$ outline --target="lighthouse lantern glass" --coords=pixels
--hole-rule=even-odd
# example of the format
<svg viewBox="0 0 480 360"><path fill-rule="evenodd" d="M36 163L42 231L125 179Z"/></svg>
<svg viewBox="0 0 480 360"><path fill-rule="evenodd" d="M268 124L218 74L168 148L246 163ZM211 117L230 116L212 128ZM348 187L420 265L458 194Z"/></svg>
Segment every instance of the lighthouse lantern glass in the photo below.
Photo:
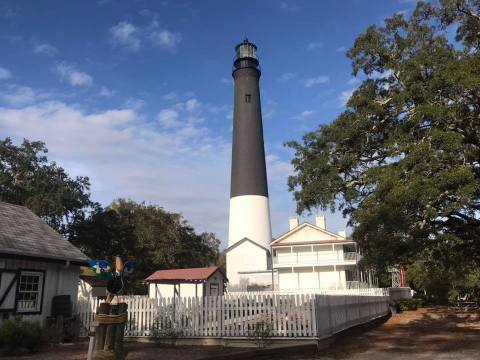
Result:
<svg viewBox="0 0 480 360"><path fill-rule="evenodd" d="M255 46L249 43L245 43L240 45L237 49L237 58L252 58L257 59L256 50Z"/></svg>

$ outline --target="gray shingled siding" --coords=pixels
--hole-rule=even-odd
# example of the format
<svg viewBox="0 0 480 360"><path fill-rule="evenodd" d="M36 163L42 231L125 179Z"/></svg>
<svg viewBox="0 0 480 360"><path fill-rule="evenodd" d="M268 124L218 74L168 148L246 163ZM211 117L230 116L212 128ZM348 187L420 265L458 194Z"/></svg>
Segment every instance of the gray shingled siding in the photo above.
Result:
<svg viewBox="0 0 480 360"><path fill-rule="evenodd" d="M45 223L36 215L26 207L0 202L0 254L6 254L35 257L47 259L76 261L83 262L88 258L82 252Z"/></svg>

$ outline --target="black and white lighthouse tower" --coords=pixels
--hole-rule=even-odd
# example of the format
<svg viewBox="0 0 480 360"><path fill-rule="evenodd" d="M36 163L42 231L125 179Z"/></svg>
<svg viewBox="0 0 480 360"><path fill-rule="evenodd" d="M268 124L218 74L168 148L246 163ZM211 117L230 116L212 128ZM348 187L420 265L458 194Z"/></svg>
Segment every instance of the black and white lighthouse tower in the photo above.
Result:
<svg viewBox="0 0 480 360"><path fill-rule="evenodd" d="M235 47L236 55L234 61L232 75L234 79L234 102L232 158L229 228L229 237L228 244L230 249L238 243L247 241L263 250L258 255L250 253L248 260L240 252L234 259L233 254L227 253L227 273L231 283L236 280L238 272L258 270L267 270L271 237L271 229L265 156L260 97L259 81L261 74L256 45L246 39Z"/></svg>

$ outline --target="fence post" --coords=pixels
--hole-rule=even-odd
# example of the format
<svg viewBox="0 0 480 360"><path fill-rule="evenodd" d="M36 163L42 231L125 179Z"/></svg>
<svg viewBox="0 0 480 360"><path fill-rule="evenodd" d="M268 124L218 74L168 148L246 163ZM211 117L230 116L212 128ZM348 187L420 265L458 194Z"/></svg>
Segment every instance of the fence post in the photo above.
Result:
<svg viewBox="0 0 480 360"><path fill-rule="evenodd" d="M310 324L312 328L311 329L311 335L317 337L318 337L317 322L317 318L316 303L317 295L313 295L310 299L311 318L311 322Z"/></svg>

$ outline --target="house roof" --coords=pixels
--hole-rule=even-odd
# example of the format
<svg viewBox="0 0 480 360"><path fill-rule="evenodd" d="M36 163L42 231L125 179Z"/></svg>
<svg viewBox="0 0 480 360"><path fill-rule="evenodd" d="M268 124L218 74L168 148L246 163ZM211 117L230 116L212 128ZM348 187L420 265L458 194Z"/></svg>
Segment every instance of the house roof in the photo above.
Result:
<svg viewBox="0 0 480 360"><path fill-rule="evenodd" d="M302 245L312 245L333 244L340 244L338 243L348 244L355 243L355 241L347 239L343 240L324 240L304 241L279 243L275 244L272 243L272 247L280 247L285 246L285 247L289 246Z"/></svg>
<svg viewBox="0 0 480 360"><path fill-rule="evenodd" d="M346 238L322 228L307 222L305 222L300 225L294 228L283 234L273 241L272 240L271 246L285 246L307 244L318 244L341 243L353 243L354 241L350 239ZM309 227L329 235L336 239L321 239L313 241L303 242L293 242L283 241L296 232L300 231L300 230L306 228L304 227Z"/></svg>
<svg viewBox="0 0 480 360"><path fill-rule="evenodd" d="M245 242L250 242L255 245L267 251L268 252L270 252L270 250L257 243L250 239L246 237L245 237L229 247L223 251L226 253L230 251L235 248L241 244Z"/></svg>
<svg viewBox="0 0 480 360"><path fill-rule="evenodd" d="M174 281L181 282L200 282L207 281L215 272L219 271L225 277L221 269L217 266L210 266L212 267L195 268L177 269L163 270L159 270L155 272L145 279L146 281L151 282L163 282L161 281L170 282Z"/></svg>
<svg viewBox="0 0 480 360"><path fill-rule="evenodd" d="M11 255L45 259L46 260L57 260L78 262L82 263L86 262L87 258L82 252L48 225L30 210L23 206L0 202L0 255Z"/></svg>
<svg viewBox="0 0 480 360"><path fill-rule="evenodd" d="M107 285L107 281L105 280L99 279L98 277L94 276L92 276L80 275L80 279L84 281L88 284L93 287L106 287Z"/></svg>

